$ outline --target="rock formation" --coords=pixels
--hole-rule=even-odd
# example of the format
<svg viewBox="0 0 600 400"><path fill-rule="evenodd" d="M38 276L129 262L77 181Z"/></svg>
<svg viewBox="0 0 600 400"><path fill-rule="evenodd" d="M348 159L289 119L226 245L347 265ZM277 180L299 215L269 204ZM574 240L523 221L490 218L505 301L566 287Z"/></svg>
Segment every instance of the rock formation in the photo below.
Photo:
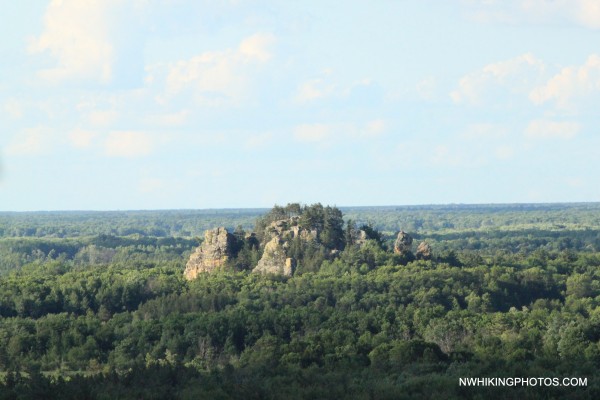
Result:
<svg viewBox="0 0 600 400"><path fill-rule="evenodd" d="M286 258L285 265L283 271L283 275L289 276L293 275L294 272L296 268L296 260L293 258Z"/></svg>
<svg viewBox="0 0 600 400"><path fill-rule="evenodd" d="M394 252L398 254L402 254L404 255L410 253L411 251L413 239L411 236L402 230L398 234L397 238L394 244Z"/></svg>
<svg viewBox="0 0 600 400"><path fill-rule="evenodd" d="M257 273L269 273L280 274L290 276L294 273L296 267L297 261L293 258L287 256L286 251L289 247L290 241L296 238L306 241L315 240L318 234L316 230L308 230L303 228L298 225L299 217L292 217L288 219L274 221L265 228L265 240L269 240L264 247L264 252L256 267L251 271Z"/></svg>
<svg viewBox="0 0 600 400"><path fill-rule="evenodd" d="M211 272L223 266L227 261L231 255L231 250L234 238L223 226L215 229L205 231L205 237L203 243L192 254L186 265L184 276L189 280L195 279L200 273L207 272Z"/></svg>
<svg viewBox="0 0 600 400"><path fill-rule="evenodd" d="M288 241L298 237L304 240L316 240L318 233L316 230L310 230L303 228L298 225L299 221L299 217L295 216L288 219L274 221L265 228L265 239L277 237L284 241Z"/></svg>
<svg viewBox="0 0 600 400"><path fill-rule="evenodd" d="M297 226L299 218L297 217L293 217L288 219L283 219L274 221L266 227L265 232L272 237L280 236L280 237L290 233L298 230L300 228Z"/></svg>
<svg viewBox="0 0 600 400"><path fill-rule="evenodd" d="M277 236L275 236L266 244L264 250L262 258L259 261L257 265L252 272L265 273L274 273L283 274L288 258L286 254L285 249L283 246L283 241Z"/></svg>
<svg viewBox="0 0 600 400"><path fill-rule="evenodd" d="M430 260L432 257L432 250L430 245L426 242L421 242L417 248L416 253L416 258L419 259L426 260Z"/></svg>
<svg viewBox="0 0 600 400"><path fill-rule="evenodd" d="M376 230L366 225L358 229L352 223L345 229L341 211L335 207L323 207L320 203L309 206L301 206L297 204L290 204L284 208L277 206L262 218L256 220L256 232L246 233L241 227L231 234L223 227L206 231L203 243L193 252L186 266L184 274L187 280L195 279L202 273L210 273L225 267L241 271L251 269L252 273L277 274L291 276L295 273L297 268L315 268L320 259L332 260L339 257L341 250L349 244L360 247L374 240L381 247L381 236ZM411 238L407 235L400 242L399 249L410 252ZM302 258L315 253L319 252L315 260Z"/></svg>

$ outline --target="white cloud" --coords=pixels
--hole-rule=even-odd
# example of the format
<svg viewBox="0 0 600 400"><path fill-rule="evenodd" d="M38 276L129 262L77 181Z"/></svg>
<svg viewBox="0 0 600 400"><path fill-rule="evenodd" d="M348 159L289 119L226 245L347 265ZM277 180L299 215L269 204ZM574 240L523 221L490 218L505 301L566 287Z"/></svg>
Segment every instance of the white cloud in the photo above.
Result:
<svg viewBox="0 0 600 400"><path fill-rule="evenodd" d="M97 126L106 126L112 124L118 117L118 113L113 110L96 110L98 111L93 111L88 115L88 119L91 124Z"/></svg>
<svg viewBox="0 0 600 400"><path fill-rule="evenodd" d="M256 34L243 40L237 48L216 52L206 52L187 60L181 61L169 66L166 79L167 96L173 96L191 88L200 104L211 105L220 105L231 101L236 102L245 97L252 67L268 62L272 56L270 49L275 40L272 34ZM151 74L147 79L150 83L156 78Z"/></svg>
<svg viewBox="0 0 600 400"><path fill-rule="evenodd" d="M89 148L92 144L93 140L97 135L97 133L85 130L80 129L76 129L69 134L69 139L73 147L81 149Z"/></svg>
<svg viewBox="0 0 600 400"><path fill-rule="evenodd" d="M600 3L596 0L580 0L577 2L578 6L574 14L577 20L583 25L587 27L596 29L600 29Z"/></svg>
<svg viewBox="0 0 600 400"><path fill-rule="evenodd" d="M498 146L495 150L495 155L497 159L502 160L506 160L511 158L514 156L515 152L514 148L510 146L506 145Z"/></svg>
<svg viewBox="0 0 600 400"><path fill-rule="evenodd" d="M572 23L589 28L596 29L600 28L600 3L596 0L555 0L551 1L545 0L521 0L521 10L530 16L541 22L551 22L555 20L561 20L565 19Z"/></svg>
<svg viewBox="0 0 600 400"><path fill-rule="evenodd" d="M304 124L297 126L294 130L294 136L298 141L305 142L323 142L331 138L334 133L336 129L335 125L316 123L318 124Z"/></svg>
<svg viewBox="0 0 600 400"><path fill-rule="evenodd" d="M483 23L496 22L508 24L532 24L567 23L594 29L600 29L600 2L596 0L519 0L509 1L480 0L463 1L469 11L469 17L475 21Z"/></svg>
<svg viewBox="0 0 600 400"><path fill-rule="evenodd" d="M160 114L152 115L147 118L147 122L151 124L159 125L164 126L178 126L183 125L186 121L190 114L188 110L182 110L178 112Z"/></svg>
<svg viewBox="0 0 600 400"><path fill-rule="evenodd" d="M52 138L48 137L50 136L50 132L43 128L30 128L32 129L27 129L16 135L6 148L5 153L10 156L31 156L43 154L49 150L52 144Z"/></svg>
<svg viewBox="0 0 600 400"><path fill-rule="evenodd" d="M154 151L155 144L151 136L147 133L135 131L114 131L109 134L104 143L105 154L112 157L135 158L149 155Z"/></svg>
<svg viewBox="0 0 600 400"><path fill-rule="evenodd" d="M272 56L270 48L275 41L274 35L258 33L243 40L240 44L237 52L242 56L244 61L257 61L263 63L269 61Z"/></svg>
<svg viewBox="0 0 600 400"><path fill-rule="evenodd" d="M384 120L380 119L376 119L371 121L367 123L364 130L364 134L365 136L374 137L381 135L386 129L386 124Z"/></svg>
<svg viewBox="0 0 600 400"><path fill-rule="evenodd" d="M381 96L380 87L369 78L365 78L351 82L336 82L335 75L331 69L326 69L321 72L320 76L309 79L299 84L293 96L293 101L300 104L305 104L324 99L340 101L346 104L368 104L374 106Z"/></svg>
<svg viewBox="0 0 600 400"><path fill-rule="evenodd" d="M56 58L58 66L40 71L42 77L53 82L59 82L68 78L85 79L94 79L104 83L109 82L113 74L112 65L114 61L114 49L109 39L109 32L110 26L108 20L110 8L120 2L117 0L53 0L48 6L44 19L45 28L42 34L31 41L29 48L31 53L49 52Z"/></svg>
<svg viewBox="0 0 600 400"><path fill-rule="evenodd" d="M525 135L530 138L541 139L548 139L552 138L565 139L570 139L577 135L581 128L580 124L573 122L560 122L545 120L534 120L529 123L525 131Z"/></svg>
<svg viewBox="0 0 600 400"><path fill-rule="evenodd" d="M18 100L14 99L9 99L4 103L3 108L6 113L10 116L15 119L20 119L23 115L23 109L21 104Z"/></svg>
<svg viewBox="0 0 600 400"><path fill-rule="evenodd" d="M293 136L298 142L313 143L323 146L329 146L335 142L341 143L350 139L357 140L366 140L373 139L382 135L387 128L385 121L381 119L376 119L361 125L350 123L324 123L302 124L294 128Z"/></svg>
<svg viewBox="0 0 600 400"><path fill-rule="evenodd" d="M486 65L485 67L478 71L473 72L460 79L457 89L450 94L453 101L457 103L468 103L473 105L477 105L483 103L487 95L496 90L501 89L510 93L527 93L545 71L545 66L543 62L529 53L514 58ZM494 101L498 100L498 96L494 96Z"/></svg>
<svg viewBox="0 0 600 400"><path fill-rule="evenodd" d="M570 106L573 99L591 94L595 92L600 92L600 56L596 55L591 55L584 64L578 67L574 66L570 66L562 69L558 74L553 77L544 84L535 88L530 92L529 96L532 102L538 105L550 101L556 101L557 107L566 108Z"/></svg>
<svg viewBox="0 0 600 400"><path fill-rule="evenodd" d="M296 101L300 103L304 103L328 96L334 92L335 88L333 84L327 82L321 78L313 79L308 81L301 84L298 89L295 98Z"/></svg>

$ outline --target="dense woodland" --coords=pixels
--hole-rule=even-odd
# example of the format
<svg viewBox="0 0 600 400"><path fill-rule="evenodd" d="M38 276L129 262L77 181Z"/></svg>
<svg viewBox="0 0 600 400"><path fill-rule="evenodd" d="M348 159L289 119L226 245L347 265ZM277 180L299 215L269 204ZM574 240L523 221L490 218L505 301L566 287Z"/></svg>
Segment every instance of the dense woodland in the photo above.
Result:
<svg viewBox="0 0 600 400"><path fill-rule="evenodd" d="M116 212L0 213L0 399L60 398L65 399L306 399L329 398L379 399L438 398L551 398L600 399L600 204L578 204L387 207L345 208L291 205L265 210L152 211ZM224 269L189 282L183 278L184 265L206 229L224 226L241 238L252 229L260 235L271 221L297 214L303 224L320 229L313 243L298 244L294 254L300 261L294 277L254 274L244 267L260 256L260 249L238 249L237 257ZM458 377L587 377L587 387L459 387ZM430 244L434 254L430 260L419 260L392 252L395 235L401 229ZM352 231L361 228L369 231L369 240L360 246L352 242Z"/></svg>

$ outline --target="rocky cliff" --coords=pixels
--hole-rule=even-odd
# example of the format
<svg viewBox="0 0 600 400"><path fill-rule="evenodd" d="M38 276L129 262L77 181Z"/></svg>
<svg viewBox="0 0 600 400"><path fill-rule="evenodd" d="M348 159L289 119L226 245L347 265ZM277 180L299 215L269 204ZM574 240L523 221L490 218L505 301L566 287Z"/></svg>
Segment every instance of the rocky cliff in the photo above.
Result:
<svg viewBox="0 0 600 400"><path fill-rule="evenodd" d="M275 235L265 246L263 254L256 267L251 271L257 273L269 273L280 274L290 276L293 274L295 267L295 261L293 258L287 257L284 245L285 243L281 237Z"/></svg>
<svg viewBox="0 0 600 400"><path fill-rule="evenodd" d="M201 245L192 254L186 265L184 276L189 280L195 279L200 273L211 272L223 266L227 261L231 255L232 247L235 238L223 227L219 227L205 232L204 240Z"/></svg>
<svg viewBox="0 0 600 400"><path fill-rule="evenodd" d="M345 222L341 211L335 207L324 207L319 203L308 206L293 203L283 207L277 206L256 221L254 232L246 233L240 226L231 234L223 227L206 231L204 241L192 254L186 266L184 274L187 280L196 279L200 274L226 268L238 271L250 271L254 273L291 276L297 272L317 271L325 260L333 260L346 250L360 252L362 247L373 244L383 250L385 246L381 234L370 225L363 225L359 228L350 221ZM413 238L402 230L396 238L394 250L403 256L402 261L409 262L415 258L411 251ZM422 258L430 257L430 249L419 247Z"/></svg>

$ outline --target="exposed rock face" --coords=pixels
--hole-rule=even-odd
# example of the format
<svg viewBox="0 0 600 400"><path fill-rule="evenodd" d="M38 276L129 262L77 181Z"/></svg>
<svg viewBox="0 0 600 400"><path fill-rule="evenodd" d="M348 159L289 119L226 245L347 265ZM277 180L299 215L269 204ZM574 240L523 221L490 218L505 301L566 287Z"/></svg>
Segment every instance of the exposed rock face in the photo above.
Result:
<svg viewBox="0 0 600 400"><path fill-rule="evenodd" d="M294 272L296 268L296 260L293 258L286 258L283 274L287 276L291 276Z"/></svg>
<svg viewBox="0 0 600 400"><path fill-rule="evenodd" d="M315 230L308 230L301 227L298 224L300 218L296 216L288 219L278 220L271 223L266 229L267 237L273 238L278 237L282 240L291 240L297 237L299 237L304 240L312 240L317 238L318 232Z"/></svg>
<svg viewBox="0 0 600 400"><path fill-rule="evenodd" d="M426 242L421 242L417 248L416 253L416 257L417 259L430 260L432 257L432 250L430 245Z"/></svg>
<svg viewBox="0 0 600 400"><path fill-rule="evenodd" d="M295 216L288 219L278 220L271 223L265 230L265 240L269 240L265 245L263 254L257 265L252 271L258 273L269 273L280 274L290 276L295 272L297 261L293 258L287 257L287 251L292 240L296 238L306 241L316 240L318 235L317 230L309 230L299 226L299 217Z"/></svg>
<svg viewBox="0 0 600 400"><path fill-rule="evenodd" d="M262 228L260 232L244 234L240 232L234 235L227 232L223 227L206 231L204 243L194 251L187 264L184 275L189 281L195 279L202 273L210 273L224 266L230 260L240 268L247 268L247 261L255 259L257 249L263 249L262 257L251 271L255 273L272 274L291 276L296 272L298 260L290 256L292 251L297 252L297 240L308 243L314 241L318 245L319 231L315 224L310 223L308 227L302 226L300 216L294 216L273 221ZM363 244L369 239L367 231L359 230L357 240L359 245ZM334 257L339 254L339 250L331 249L330 257ZM242 260L245 264L236 264L240 259L240 254L244 254Z"/></svg>
<svg viewBox="0 0 600 400"><path fill-rule="evenodd" d="M410 253L412 245L413 239L410 235L405 232L401 230L398 234L397 238L394 244L394 252L398 254L406 254Z"/></svg>
<svg viewBox="0 0 600 400"><path fill-rule="evenodd" d="M277 220L272 222L266 227L265 232L272 237L280 237L288 235L293 235L298 233L300 229L298 225L299 217L290 217L292 218Z"/></svg>
<svg viewBox="0 0 600 400"><path fill-rule="evenodd" d="M194 280L200 273L207 272L211 272L223 266L229 258L231 254L231 247L235 238L223 227L205 231L205 237L203 243L193 253L187 263L184 275L188 280Z"/></svg>
<svg viewBox="0 0 600 400"><path fill-rule="evenodd" d="M264 252L262 257L252 272L267 274L268 273L280 274L290 276L292 275L295 268L295 260L287 257L284 246L285 244L279 236L275 236L265 245Z"/></svg>

